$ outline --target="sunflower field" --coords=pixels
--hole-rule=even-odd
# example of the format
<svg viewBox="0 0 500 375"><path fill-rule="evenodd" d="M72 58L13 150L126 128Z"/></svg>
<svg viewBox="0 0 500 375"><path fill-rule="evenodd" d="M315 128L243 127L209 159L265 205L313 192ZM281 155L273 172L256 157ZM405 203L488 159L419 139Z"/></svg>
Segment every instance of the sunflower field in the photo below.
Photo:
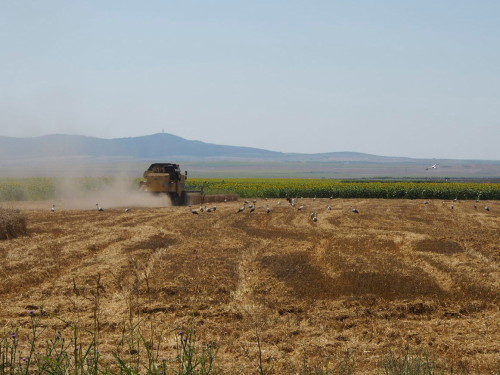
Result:
<svg viewBox="0 0 500 375"><path fill-rule="evenodd" d="M187 190L198 190L202 188L206 194L220 194L235 193L242 197L257 197L280 198L292 197L343 198L373 198L396 199L461 199L465 200L476 199L493 200L500 199L500 184L486 183L440 182L344 182L339 180L317 179L189 179L187 183Z"/></svg>
<svg viewBox="0 0 500 375"><path fill-rule="evenodd" d="M359 181L346 181L326 179L261 179L247 178L243 179L191 178L186 181L186 190L202 190L207 194L237 194L241 197L253 197L284 198L288 197L347 198L419 199L425 199L500 200L500 183L446 182L407 182L375 181L371 182ZM115 182L110 178L77 178L70 182L52 178L32 177L34 178L0 178L0 201L16 201L53 199L57 196L58 186L71 184L77 191L95 191L107 186L111 186ZM138 188L140 179L135 179L129 183L134 188Z"/></svg>

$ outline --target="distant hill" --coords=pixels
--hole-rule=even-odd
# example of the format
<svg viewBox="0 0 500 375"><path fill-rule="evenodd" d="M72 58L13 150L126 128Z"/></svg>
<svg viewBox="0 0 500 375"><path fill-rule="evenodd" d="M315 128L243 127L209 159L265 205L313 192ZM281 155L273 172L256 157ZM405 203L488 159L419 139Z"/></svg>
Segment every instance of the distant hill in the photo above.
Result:
<svg viewBox="0 0 500 375"><path fill-rule="evenodd" d="M119 169L135 176L140 175L148 163L161 161L180 162L197 176L261 177L303 177L346 178L392 176L444 177L448 176L469 177L500 176L500 161L477 161L430 159L379 156L356 152L337 152L310 154L296 153L285 153L256 148L212 144L193 140L189 140L167 133L160 133L139 137L106 139L76 135L63 135L59 134L28 138L20 138L0 136L0 176L19 175L64 175L72 171L78 175L105 174L115 174ZM441 164L438 169L426 170L426 166L437 163Z"/></svg>
<svg viewBox="0 0 500 375"><path fill-rule="evenodd" d="M335 161L398 162L412 160L405 158L378 156L355 152L338 152L311 154L293 153L285 153L255 148L212 144L194 140L189 140L167 133L159 133L145 136L124 138L106 139L76 135L66 135L58 134L27 138L20 138L0 136L0 158L7 160L32 159L48 159L73 157L84 158L162 159L193 160L204 158L231 160L317 161Z"/></svg>
<svg viewBox="0 0 500 375"><path fill-rule="evenodd" d="M107 139L74 135L56 134L30 138L0 137L0 158L6 160L60 158L74 157L87 158L160 159L194 160L204 158L231 160L278 160L331 161L338 160L351 161L386 162L408 160L412 159L379 156L354 152L336 152L316 154L286 153L250 147L228 146L189 140L166 132L138 137Z"/></svg>
<svg viewBox="0 0 500 375"><path fill-rule="evenodd" d="M0 137L0 158L5 159L57 158L66 157L104 157L142 159L161 158L168 158L187 159L208 157L215 158L226 158L263 159L281 157L282 153L255 148L218 145L189 140L173 135L165 133L160 133L146 136L126 138L105 139L75 135L51 135L29 138Z"/></svg>

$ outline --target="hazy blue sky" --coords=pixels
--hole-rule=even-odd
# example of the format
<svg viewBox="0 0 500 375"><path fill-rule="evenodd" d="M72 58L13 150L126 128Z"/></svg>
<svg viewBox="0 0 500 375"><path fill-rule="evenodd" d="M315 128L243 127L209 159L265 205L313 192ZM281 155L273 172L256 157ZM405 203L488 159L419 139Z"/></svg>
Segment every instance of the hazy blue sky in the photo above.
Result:
<svg viewBox="0 0 500 375"><path fill-rule="evenodd" d="M256 147L289 152L355 151L394 156L500 159L500 1L465 0L375 1L275 1L101 1L1 0L0 8L0 136L35 136L54 133L78 134L108 138L138 136L165 131L185 138L214 143Z"/></svg>

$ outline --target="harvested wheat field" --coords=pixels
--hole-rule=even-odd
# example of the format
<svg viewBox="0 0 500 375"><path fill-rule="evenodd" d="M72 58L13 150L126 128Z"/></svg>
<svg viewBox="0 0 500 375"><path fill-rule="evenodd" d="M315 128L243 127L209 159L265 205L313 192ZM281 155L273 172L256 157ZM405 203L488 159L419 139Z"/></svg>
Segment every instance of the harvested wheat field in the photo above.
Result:
<svg viewBox="0 0 500 375"><path fill-rule="evenodd" d="M237 212L243 202L217 203L217 211L192 214L190 207L135 208L126 213L123 208L96 210L50 210L51 203L17 205L28 219L28 235L0 241L0 324L7 331L19 326L19 336L29 329L29 309L40 315L47 334L75 322L91 329L98 324L101 351L111 356L122 336L122 329L132 322L142 323L146 330L165 328L161 350L172 351L176 331L190 326L195 329L201 344L211 342L218 348L216 364L221 372L231 374L272 373L282 374L295 373L303 363L335 364L349 356L355 364L356 373L380 373L380 362L388 352L409 348L430 353L438 362L474 373L491 374L500 367L500 271L500 202L391 200L367 199L300 199L294 208L284 200L258 200L256 211ZM317 223L310 215L317 212ZM273 210L266 215L267 204Z"/></svg>

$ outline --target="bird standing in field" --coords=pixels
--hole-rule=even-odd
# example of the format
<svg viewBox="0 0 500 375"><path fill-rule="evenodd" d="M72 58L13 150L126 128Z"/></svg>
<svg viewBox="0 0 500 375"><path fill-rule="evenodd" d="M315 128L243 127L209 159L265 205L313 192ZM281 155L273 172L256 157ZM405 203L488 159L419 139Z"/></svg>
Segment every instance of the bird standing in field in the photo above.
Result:
<svg viewBox="0 0 500 375"><path fill-rule="evenodd" d="M55 206L53 203L51 210L51 212L55 212L56 210Z"/></svg>
<svg viewBox="0 0 500 375"><path fill-rule="evenodd" d="M271 212L271 210L268 206L266 209L266 214L270 214Z"/></svg>
<svg viewBox="0 0 500 375"><path fill-rule="evenodd" d="M126 212L130 212L130 208L127 208L123 211Z"/></svg>
<svg viewBox="0 0 500 375"><path fill-rule="evenodd" d="M328 211L332 211L332 207L329 205L328 204L327 209Z"/></svg>
<svg viewBox="0 0 500 375"><path fill-rule="evenodd" d="M490 211L490 208L487 206L484 207L486 211Z"/></svg>
<svg viewBox="0 0 500 375"><path fill-rule="evenodd" d="M238 209L237 213L243 212L245 210L245 206L244 205L242 206Z"/></svg>
<svg viewBox="0 0 500 375"><path fill-rule="evenodd" d="M198 215L199 214L197 210L196 209L192 209L191 212L193 214L194 214Z"/></svg>
<svg viewBox="0 0 500 375"><path fill-rule="evenodd" d="M100 207L98 203L96 203L96 207L99 212L103 212L104 210L101 206Z"/></svg>
<svg viewBox="0 0 500 375"><path fill-rule="evenodd" d="M352 207L351 212L358 214L359 214L359 212L356 208Z"/></svg>

